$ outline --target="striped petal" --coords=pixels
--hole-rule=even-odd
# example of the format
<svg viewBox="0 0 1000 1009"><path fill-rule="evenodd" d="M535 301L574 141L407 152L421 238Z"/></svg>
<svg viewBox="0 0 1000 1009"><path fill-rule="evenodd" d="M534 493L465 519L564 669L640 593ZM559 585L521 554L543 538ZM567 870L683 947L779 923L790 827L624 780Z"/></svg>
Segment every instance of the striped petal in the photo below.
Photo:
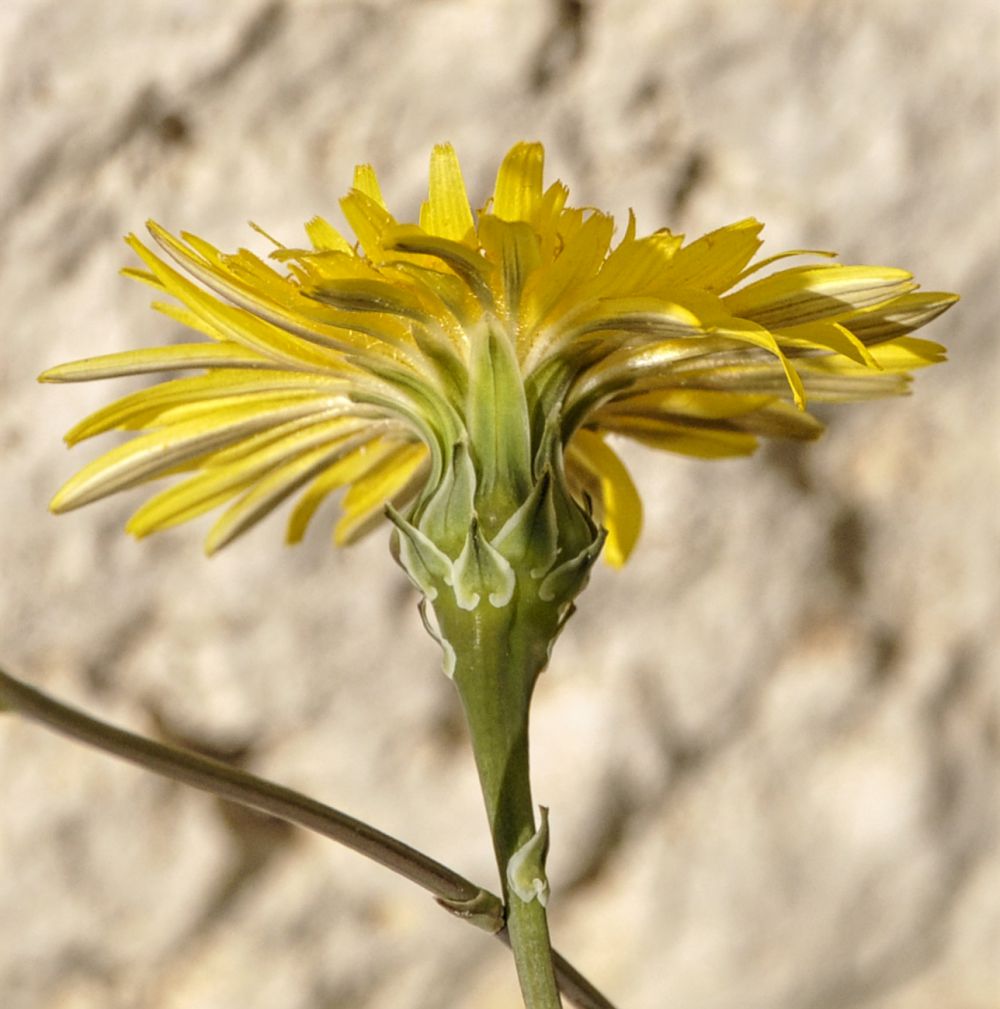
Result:
<svg viewBox="0 0 1000 1009"><path fill-rule="evenodd" d="M56 513L68 511L139 484L169 471L174 467L220 447L236 442L266 428L314 412L314 404L286 404L279 400L267 410L255 405L221 406L213 413L210 423L202 419L173 425L165 430L139 436L111 450L85 467L67 482L55 496L50 507Z"/></svg>
<svg viewBox="0 0 1000 1009"><path fill-rule="evenodd" d="M349 545L367 532L373 522L382 522L386 504L399 505L401 492L407 492L411 487L414 475L425 466L427 453L423 445L406 444L393 446L380 461L371 461L368 467L354 476L342 502L343 515L335 527L334 541L338 546Z"/></svg>
<svg viewBox="0 0 1000 1009"><path fill-rule="evenodd" d="M271 440L256 452L243 453L225 465L219 465L217 460L202 472L156 494L134 513L126 526L127 531L139 537L187 521L216 507L281 465L324 445L330 447L350 441L358 443L358 431L363 431L362 440L369 440L374 434L366 422L348 421L339 417L324 420L321 416L282 437Z"/></svg>
<svg viewBox="0 0 1000 1009"><path fill-rule="evenodd" d="M826 318L837 318L858 309L885 303L910 292L914 286L911 274L903 270L860 266L821 265L788 269L766 277L724 297L723 302L729 312L768 327L787 327Z"/></svg>
<svg viewBox="0 0 1000 1009"><path fill-rule="evenodd" d="M205 552L211 555L247 531L321 471L335 462L344 453L344 445L323 445L274 467L220 517L210 531L205 543Z"/></svg>
<svg viewBox="0 0 1000 1009"><path fill-rule="evenodd" d="M207 375L172 380L150 389L142 389L126 396L84 418L66 434L65 439L71 445L99 434L116 429L134 429L155 424L168 411L208 403L223 409L239 401L245 406L257 403L267 405L275 401L309 398L330 400L349 388L341 381L324 375L315 383L307 376L292 372L269 372L262 374L237 370L219 370Z"/></svg>
<svg viewBox="0 0 1000 1009"><path fill-rule="evenodd" d="M273 360L233 344L180 344L104 355L67 363L48 369L39 376L39 381L57 383L84 381L168 371L209 368L279 369L283 366Z"/></svg>

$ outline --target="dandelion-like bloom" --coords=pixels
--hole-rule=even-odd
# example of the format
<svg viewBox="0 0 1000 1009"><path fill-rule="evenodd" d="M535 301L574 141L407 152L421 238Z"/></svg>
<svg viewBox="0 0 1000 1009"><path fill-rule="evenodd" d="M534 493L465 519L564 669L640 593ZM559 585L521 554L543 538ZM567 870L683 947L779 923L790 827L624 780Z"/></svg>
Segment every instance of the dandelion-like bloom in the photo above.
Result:
<svg viewBox="0 0 1000 1009"><path fill-rule="evenodd" d="M306 224L310 248L275 247L270 265L246 249L227 255L194 235L175 237L151 222L148 228L167 260L134 237L127 239L146 267L124 271L177 301L153 306L208 339L78 361L46 371L44 381L74 381L154 372L201 371L132 393L87 418L67 433L70 444L113 429L145 432L88 464L59 491L51 506L59 513L166 475L182 478L141 505L127 528L140 537L224 506L206 541L210 552L230 543L287 498L301 491L288 523L287 540L299 542L323 498L345 487L335 541L349 544L392 511L425 531L452 559L463 543L450 543L443 526L474 519L486 551L511 534L506 524L546 478L605 530L607 560L620 565L636 542L641 522L640 498L607 436L625 436L655 448L708 458L749 454L762 437L815 438L822 430L805 403L842 402L904 393L912 370L942 360L943 347L908 335L956 301L952 294L918 292L910 274L900 269L818 263L757 273L800 250L755 261L762 224L749 218L689 242L665 229L637 238L634 215L615 245L613 218L600 211L570 207L563 183L544 186L542 145L521 142L504 157L487 207L472 213L455 152L446 144L432 151L429 193L417 224L398 223L386 208L373 169L360 165L341 207L358 241L354 245L320 217ZM556 519L569 506L555 494Z"/></svg>
<svg viewBox="0 0 1000 1009"><path fill-rule="evenodd" d="M133 236L128 240L146 268L126 271L177 301L155 306L209 339L76 362L46 372L45 380L65 381L164 371L203 371L133 393L81 422L68 435L70 443L113 429L146 431L88 465L58 492L52 508L64 511L165 475L181 479L140 506L127 527L140 536L224 506L207 539L210 552L232 541L288 497L301 493L289 519L288 539L298 542L323 499L345 487L335 539L349 543L388 515L396 557L422 595L421 614L440 644L464 707L503 885L504 918L527 1006L558 1007L545 913L547 818L536 824L528 770L528 715L534 684L599 552L620 565L634 546L642 520L639 496L607 437L619 434L660 449L709 458L748 454L762 437L815 438L822 428L804 404L902 394L914 369L942 360L941 346L908 335L951 305L954 295L918 292L910 274L898 269L823 263L759 272L798 250L755 262L761 224L749 218L688 243L665 229L638 239L633 215L617 244L610 215L569 206L563 184L544 186L542 146L519 143L505 156L488 206L473 215L454 151L442 145L432 155L429 194L417 224L399 224L385 207L372 168L361 166L341 207L358 241L354 246L322 218L306 224L311 249L275 246L271 266L246 250L228 256L197 237L149 229L176 268ZM473 920L483 909L474 901L447 906Z"/></svg>

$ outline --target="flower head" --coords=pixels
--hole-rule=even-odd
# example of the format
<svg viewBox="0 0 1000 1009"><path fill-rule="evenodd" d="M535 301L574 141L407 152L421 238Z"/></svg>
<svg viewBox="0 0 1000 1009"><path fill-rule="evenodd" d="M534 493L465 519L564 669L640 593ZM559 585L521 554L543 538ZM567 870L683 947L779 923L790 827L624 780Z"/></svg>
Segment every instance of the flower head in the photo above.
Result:
<svg viewBox="0 0 1000 1009"><path fill-rule="evenodd" d="M57 493L51 507L59 513L164 476L180 478L140 506L127 527L139 537L223 507L207 539L209 552L234 540L287 498L297 494L286 537L296 543L325 497L345 487L335 541L349 544L389 513L403 537L410 575L453 582L441 561L475 567L479 585L498 601L506 595L503 567L513 552L549 575L575 561L585 570L607 532L606 557L620 565L634 546L641 522L641 500L607 436L622 435L656 448L708 458L749 454L762 437L816 438L822 425L804 409L807 402L844 402L906 392L912 370L942 360L943 347L909 335L955 302L952 294L918 292L910 273L897 269L822 262L765 270L799 250L757 260L762 224L748 218L689 242L665 229L637 238L634 215L617 242L609 214L569 206L564 184L544 185L542 145L521 143L506 154L486 208L472 213L454 149L441 145L432 151L429 193L417 224L399 223L385 207L373 169L360 165L341 208L357 240L354 244L321 217L307 223L308 248L275 246L268 263L246 249L227 255L200 238L148 224L159 251L128 237L144 268L124 271L171 299L153 305L202 337L195 341L92 358L50 369L41 378L61 382L160 372L199 372L129 394L80 422L66 435L70 444L113 429L143 432L86 466Z"/></svg>

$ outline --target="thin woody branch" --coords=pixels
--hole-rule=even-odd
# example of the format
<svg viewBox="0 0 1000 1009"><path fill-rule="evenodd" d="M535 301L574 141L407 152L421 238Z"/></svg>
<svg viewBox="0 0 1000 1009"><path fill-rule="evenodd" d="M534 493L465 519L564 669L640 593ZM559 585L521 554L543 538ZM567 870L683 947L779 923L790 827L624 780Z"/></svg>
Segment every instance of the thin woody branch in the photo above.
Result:
<svg viewBox="0 0 1000 1009"><path fill-rule="evenodd" d="M442 906L509 944L501 899L415 849L361 821L288 788L187 750L162 744L95 719L0 671L0 711L14 711L59 733L171 779L319 833L379 863L431 893ZM553 954L560 991L579 1009L615 1009L614 1005L558 954Z"/></svg>

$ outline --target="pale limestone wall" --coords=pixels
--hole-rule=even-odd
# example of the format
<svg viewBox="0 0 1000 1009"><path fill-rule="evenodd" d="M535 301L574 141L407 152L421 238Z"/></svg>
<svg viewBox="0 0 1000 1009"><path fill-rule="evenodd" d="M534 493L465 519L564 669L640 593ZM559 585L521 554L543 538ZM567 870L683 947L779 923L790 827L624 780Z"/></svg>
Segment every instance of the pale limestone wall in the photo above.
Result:
<svg viewBox="0 0 1000 1009"><path fill-rule="evenodd" d="M915 398L828 413L833 429L818 446L768 449L752 460L710 464L629 452L649 518L638 556L622 573L599 571L540 686L534 735L538 798L553 808L553 922L558 944L626 1009L988 1009L1000 1006L1000 651L997 273L998 15L991 0L767 0L763 2L286 0L6 0L0 18L0 453L0 660L14 672L121 723L209 749L370 819L471 875L492 881L489 848L454 698L381 535L348 552L333 552L321 521L303 548L285 550L277 520L209 563L193 527L136 545L119 531L137 495L53 520L45 501L94 448L65 453L58 436L111 389L37 387L35 373L65 358L161 342L176 334L115 271L128 258L119 237L151 216L229 247L248 240L247 217L290 241L314 212L334 213L355 161L372 160L399 212L417 208L431 144L453 140L477 198L487 192L498 157L515 138L540 138L576 200L694 233L753 213L767 221L768 248L838 248L848 260L908 266L928 287L961 291L965 300L930 331L951 347L951 363L919 378ZM504 950L444 915L419 891L323 841L244 815L10 719L0 723L0 1006L10 1009L494 1009L518 1005Z"/></svg>

